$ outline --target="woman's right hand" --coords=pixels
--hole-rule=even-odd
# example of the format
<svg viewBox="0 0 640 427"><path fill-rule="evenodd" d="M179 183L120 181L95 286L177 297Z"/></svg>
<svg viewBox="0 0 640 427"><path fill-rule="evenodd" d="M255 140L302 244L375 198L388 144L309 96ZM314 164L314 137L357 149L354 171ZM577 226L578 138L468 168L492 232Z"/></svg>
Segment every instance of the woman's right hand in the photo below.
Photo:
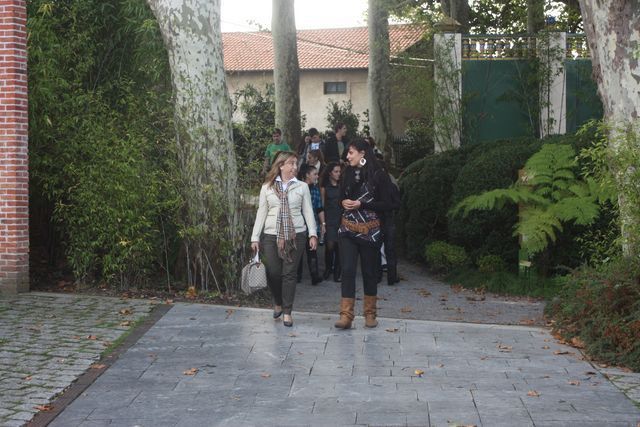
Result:
<svg viewBox="0 0 640 427"><path fill-rule="evenodd" d="M258 252L259 250L259 242L251 242L251 247L254 254Z"/></svg>

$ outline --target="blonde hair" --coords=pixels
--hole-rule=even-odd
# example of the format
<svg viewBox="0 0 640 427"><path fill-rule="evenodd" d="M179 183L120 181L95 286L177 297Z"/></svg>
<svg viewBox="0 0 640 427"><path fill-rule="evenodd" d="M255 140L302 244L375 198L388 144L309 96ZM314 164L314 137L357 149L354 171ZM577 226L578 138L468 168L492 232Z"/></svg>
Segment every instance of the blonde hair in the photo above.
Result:
<svg viewBox="0 0 640 427"><path fill-rule="evenodd" d="M276 177L280 174L280 167L283 166L286 161L293 157L297 162L298 156L296 153L288 151L281 151L276 154L273 164L270 169L265 178L264 183L269 185L270 188L275 181Z"/></svg>

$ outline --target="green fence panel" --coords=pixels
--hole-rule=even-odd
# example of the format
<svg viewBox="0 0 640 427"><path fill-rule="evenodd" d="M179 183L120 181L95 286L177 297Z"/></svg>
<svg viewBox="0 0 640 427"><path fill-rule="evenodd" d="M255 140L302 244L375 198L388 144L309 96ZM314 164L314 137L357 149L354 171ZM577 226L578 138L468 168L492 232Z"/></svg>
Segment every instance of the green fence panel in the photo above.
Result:
<svg viewBox="0 0 640 427"><path fill-rule="evenodd" d="M465 107L464 128L464 142L469 143L500 139L513 138L534 135L536 125L527 112L527 104L533 105L537 104L537 95L531 96L527 88L530 63L526 60L467 60L462 62L462 96Z"/></svg>
<svg viewBox="0 0 640 427"><path fill-rule="evenodd" d="M603 117L603 107L600 99L597 93L597 85L592 76L592 69L591 60L587 59L577 59L575 60L566 60L565 65L566 73L567 133L571 133L576 131L586 122L591 119L599 119Z"/></svg>
<svg viewBox="0 0 640 427"><path fill-rule="evenodd" d="M463 143L470 143L501 139L507 139L537 135L539 127L537 121L538 102L537 85L535 78L535 72L531 71L532 62L525 60L465 60L462 64L462 95L464 107L464 122ZM603 108L597 92L597 87L591 76L591 61L587 59L567 59L565 63L566 71L567 133L574 132L588 120L602 118Z"/></svg>

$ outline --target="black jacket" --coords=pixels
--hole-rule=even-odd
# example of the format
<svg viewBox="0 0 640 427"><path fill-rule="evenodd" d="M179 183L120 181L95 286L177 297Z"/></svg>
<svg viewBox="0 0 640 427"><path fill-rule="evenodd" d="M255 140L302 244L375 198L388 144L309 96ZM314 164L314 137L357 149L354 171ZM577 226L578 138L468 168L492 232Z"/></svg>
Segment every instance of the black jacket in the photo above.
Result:
<svg viewBox="0 0 640 427"><path fill-rule="evenodd" d="M365 179L368 182L369 190L373 192L373 201L366 203L362 203L361 207L378 213L383 217L385 212L394 210L394 203L392 197L392 183L387 173L382 169L376 169L372 176L362 174L362 179L359 183L355 181L355 168L349 166L345 171L341 184L341 196L340 201L347 199L356 200L359 196L362 183Z"/></svg>

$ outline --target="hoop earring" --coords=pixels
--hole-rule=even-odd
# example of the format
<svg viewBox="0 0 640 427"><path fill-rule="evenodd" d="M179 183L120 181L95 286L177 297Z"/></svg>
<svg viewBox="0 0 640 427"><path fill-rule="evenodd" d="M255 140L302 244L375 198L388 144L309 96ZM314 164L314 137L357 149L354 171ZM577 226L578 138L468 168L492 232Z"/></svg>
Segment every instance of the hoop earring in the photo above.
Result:
<svg viewBox="0 0 640 427"><path fill-rule="evenodd" d="M360 166L364 167L365 166L367 162L366 158L362 157L359 161Z"/></svg>

